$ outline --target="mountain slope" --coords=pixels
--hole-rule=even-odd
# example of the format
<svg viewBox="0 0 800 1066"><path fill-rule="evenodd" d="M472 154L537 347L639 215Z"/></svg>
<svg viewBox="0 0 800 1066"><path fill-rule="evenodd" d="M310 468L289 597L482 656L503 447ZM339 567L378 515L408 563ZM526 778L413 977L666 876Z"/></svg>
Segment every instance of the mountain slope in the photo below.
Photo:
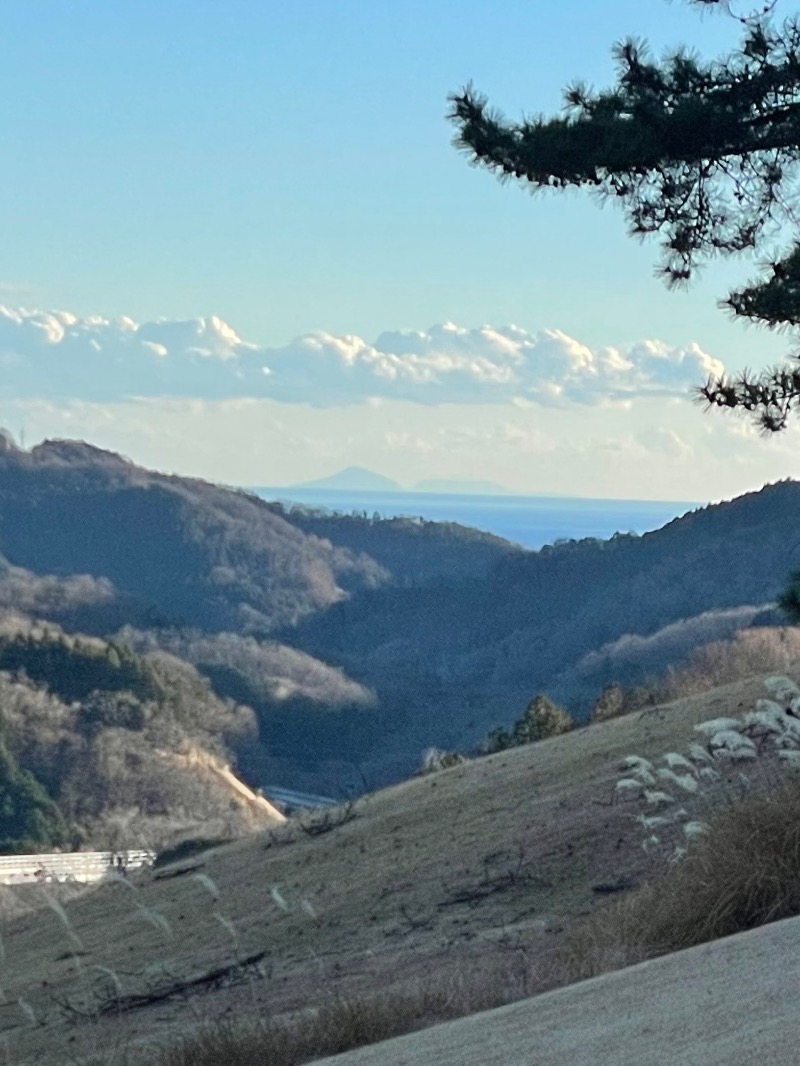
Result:
<svg viewBox="0 0 800 1066"><path fill-rule="evenodd" d="M431 744L462 747L476 743L492 725L516 717L535 691L546 690L585 716L603 683L615 677L596 670L588 691L577 667L583 657L629 634L648 635L682 619L774 601L786 582L797 541L791 530L800 528L800 483L782 482L735 500L696 511L644 536L620 535L608 541L586 540L502 557L487 575L457 582L433 581L421 587L375 589L304 620L292 638L313 654L342 665L354 678L409 704L413 690L425 691L440 713L429 717ZM418 713L407 718L394 739L399 745L405 728L408 746L421 741L426 715L418 703Z"/></svg>
<svg viewBox="0 0 800 1066"><path fill-rule="evenodd" d="M586 914L609 904L604 885L632 886L664 871L665 855L643 849L637 804L609 802L622 758L632 753L654 759L668 751L684 751L695 737L694 723L752 705L765 691L756 679L662 707L644 716L633 715L410 781L359 800L346 820L315 836L293 823L264 837L263 833L164 869L129 891L99 891L67 905L71 931L82 943L85 965L117 972L124 997L143 996L128 1009L87 1015L60 1010L59 1003L83 1003L85 973L73 966L64 924L49 910L6 926L3 988L10 1005L0 1007L0 1021L16 1062L58 1062L62 1039L69 1033L74 1057L128 1040L132 1063L153 1060L150 1041L164 1041L198 1026L198 1019L269 1018L329 1004L338 996L396 992L432 985L453 991L471 975L527 995L556 986L569 976L555 964L560 951ZM263 971L251 967L243 981L202 981L202 976L264 951ZM21 997L42 1024L31 1025L15 1006ZM155 991L177 981L177 993L158 1000ZM110 983L99 987L100 1000L117 995ZM158 924L143 921L142 908L161 918Z"/></svg>
<svg viewBox="0 0 800 1066"><path fill-rule="evenodd" d="M235 780L227 765L236 749L251 744L256 730L252 710L218 698L193 667L160 651L137 655L124 646L94 637L67 634L55 626L6 615L0 625L0 841L6 850L47 850L51 845L150 848L196 833L227 838L261 826L280 824L281 815Z"/></svg>
<svg viewBox="0 0 800 1066"><path fill-rule="evenodd" d="M199 481L148 472L112 454L81 443L55 441L41 444L29 453L11 448L0 454L0 549L12 563L40 574L88 574L109 579L119 592L147 601L164 621L209 629L262 630L291 623L344 597L348 590L376 586L387 578L378 565L301 532L256 497Z"/></svg>
<svg viewBox="0 0 800 1066"><path fill-rule="evenodd" d="M383 584L405 584L489 569L500 557L520 550L497 538L454 526L400 520L384 523L291 512L250 495L192 479L165 476L138 468L120 457L78 442L52 441L24 453L6 441L0 457L0 606L58 622L73 631L102 635L126 627L133 644L174 650L198 663L221 695L252 703L259 716L259 742L241 754L242 765L260 781L280 780L316 791L341 790L343 771L381 742L397 705L376 700L371 688L348 679L336 665L320 662L292 647L294 626L304 616ZM268 638L280 628L286 635L282 644Z"/></svg>
<svg viewBox="0 0 800 1066"><path fill-rule="evenodd" d="M342 514L296 505L287 510L273 503L290 523L309 534L322 538L359 556L363 554L373 559L390 574L392 586L414 586L441 579L460 580L486 576L501 560L525 554L525 549L491 533L450 522L428 520L414 517L371 517L364 514Z"/></svg>
<svg viewBox="0 0 800 1066"><path fill-rule="evenodd" d="M143 470L114 455L74 442L48 442L28 453L7 446L0 454L0 549L9 564L0 576L0 603L13 603L14 588L45 618L49 594L74 606L54 605L55 617L80 629L84 618L100 633L104 619L131 625L161 647L182 647L223 695L251 703L259 716L261 739L249 768L259 779L326 794L367 778L373 786L409 775L425 747L472 749L495 724L511 724L537 691L546 691L584 718L607 680L639 681L676 661L668 640L651 642L639 668L631 654L618 677L626 636L652 637L685 619L703 619L693 629L708 639L729 635L735 619L757 623L798 560L794 529L800 528L800 484L784 481L738 499L689 513L653 533L561 543L534 553L454 524L327 514L265 502L242 492ZM251 637L264 647L236 644Z"/></svg>

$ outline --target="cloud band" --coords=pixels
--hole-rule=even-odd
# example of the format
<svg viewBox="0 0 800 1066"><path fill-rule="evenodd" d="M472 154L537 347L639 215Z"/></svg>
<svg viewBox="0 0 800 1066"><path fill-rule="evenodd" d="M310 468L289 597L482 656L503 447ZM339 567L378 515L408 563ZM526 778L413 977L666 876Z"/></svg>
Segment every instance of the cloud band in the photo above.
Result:
<svg viewBox="0 0 800 1066"><path fill-rule="evenodd" d="M327 408L384 398L425 404L530 403L546 406L619 402L642 396L684 396L711 373L721 374L724 366L694 343L679 349L650 339L625 347L590 348L559 330L548 329L533 333L515 326L466 329L447 322L424 331L383 332L372 344L357 336L318 332L300 336L282 348L267 348L244 340L219 317L137 323L130 318L81 317L67 312L46 312L0 307L0 389L6 398L74 398L102 402L149 396L193 396L210 400L246 396Z"/></svg>

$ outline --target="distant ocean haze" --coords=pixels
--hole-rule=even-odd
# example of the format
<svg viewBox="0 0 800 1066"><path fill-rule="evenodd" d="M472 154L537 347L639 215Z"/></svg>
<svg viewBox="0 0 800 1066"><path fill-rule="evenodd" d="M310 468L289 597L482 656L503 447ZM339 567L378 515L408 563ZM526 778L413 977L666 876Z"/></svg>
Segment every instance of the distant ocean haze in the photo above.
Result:
<svg viewBox="0 0 800 1066"><path fill-rule="evenodd" d="M490 495L419 492L387 492L348 491L302 487L282 488L257 487L252 490L265 500L279 501L287 505L297 504L347 514L355 512L390 518L404 516L444 522L454 522L489 532L530 549L536 549L560 539L609 538L616 533L644 533L660 528L675 518L699 506L697 502L622 500L512 495Z"/></svg>

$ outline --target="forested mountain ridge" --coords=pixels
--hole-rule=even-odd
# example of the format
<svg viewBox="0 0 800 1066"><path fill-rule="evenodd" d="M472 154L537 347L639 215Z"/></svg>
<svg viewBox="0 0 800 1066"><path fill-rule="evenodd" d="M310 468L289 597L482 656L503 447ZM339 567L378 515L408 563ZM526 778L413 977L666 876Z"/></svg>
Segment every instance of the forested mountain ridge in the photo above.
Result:
<svg viewBox="0 0 800 1066"><path fill-rule="evenodd" d="M80 442L48 441L26 452L9 445L0 450L0 550L12 564L40 575L86 575L112 582L116 595L127 599L127 620L141 624L135 614L149 608L151 625L189 626L206 630L265 633L288 626L353 594L391 583L414 583L434 576L484 572L502 557L523 551L500 538L453 524L397 519L376 522L357 516L328 516L301 508L286 509L240 490L224 488L203 481L146 471L116 455Z"/></svg>
<svg viewBox="0 0 800 1066"><path fill-rule="evenodd" d="M800 555L800 484L783 481L737 499L694 511L645 536L618 535L608 541L570 542L501 559L486 577L455 583L440 582L419 588L376 589L305 620L293 637L314 655L339 663L355 678L412 702L412 691L425 691L436 708L436 743L462 747L476 742L493 722L509 722L533 691L547 691L568 704L580 716L587 713L602 683L614 679L614 663L609 661L608 674L596 667L589 689L581 665L592 653L602 667L602 650L627 634L652 635L680 620L704 614L713 635L713 612L719 612L721 633L729 633L734 608L773 603ZM423 736L425 715L419 708L407 723L408 735Z"/></svg>
<svg viewBox="0 0 800 1066"><path fill-rule="evenodd" d="M232 835L270 822L262 801L243 802L225 783L225 769L238 748L256 739L256 720L250 709L219 698L195 668L159 650L139 655L122 643L68 634L51 623L36 623L8 612L0 621L0 851L82 844L108 848L157 847L197 831ZM212 771L198 773L197 765Z"/></svg>
<svg viewBox="0 0 800 1066"><path fill-rule="evenodd" d="M39 574L89 574L111 580L118 593L150 603L155 621L210 629L257 630L262 632L295 622L304 614L326 607L351 591L384 583L388 576L378 564L299 530L256 497L194 479L167 476L143 470L115 455L78 442L48 441L27 452L8 446L0 455L0 549L10 562Z"/></svg>
<svg viewBox="0 0 800 1066"><path fill-rule="evenodd" d="M438 578L462 579L485 575L502 559L520 556L526 550L491 533L449 522L435 521L412 517L385 517L356 513L344 514L298 505L287 508L279 503L269 505L306 533L324 538L359 555L368 555L388 571L394 585L419 585Z"/></svg>
<svg viewBox="0 0 800 1066"><path fill-rule="evenodd" d="M327 513L272 503L198 480L152 473L84 443L47 442L27 453L7 445L0 459L0 610L18 608L36 617L54 619L73 632L116 633L139 655L161 649L193 663L219 695L254 708L259 732L239 753L240 765L254 784L282 783L328 793L363 776L378 784L412 772L425 746L471 748L496 724L511 724L535 692L546 691L584 717L606 680L641 681L632 639L647 640L646 670L659 670L675 660L675 641L658 637L686 619L684 647L695 632L711 640L752 623L760 608L774 602L800 558L800 483L780 482L732 501L694 511L652 533L560 543L534 552L453 524ZM626 657L616 652L628 640Z"/></svg>
<svg viewBox="0 0 800 1066"><path fill-rule="evenodd" d="M304 766L314 776L320 763L338 766L359 759L401 721L405 710L389 694L379 701L371 687L348 678L335 663L319 662L294 645L291 633L304 615L386 584L417 584L437 575L484 573L500 558L523 551L501 539L452 524L427 523L406 519L378 522L359 516L328 516L294 508L291 514L246 492L144 470L120 457L80 442L50 441L25 453L3 437L0 464L0 607L59 622L71 632L107 635L124 628L126 641L140 653L164 649L195 664L223 697L253 705L258 717L258 736L239 756L241 768L255 781L291 779ZM325 788L341 786L337 768ZM283 643L272 638L278 629L285 634Z"/></svg>

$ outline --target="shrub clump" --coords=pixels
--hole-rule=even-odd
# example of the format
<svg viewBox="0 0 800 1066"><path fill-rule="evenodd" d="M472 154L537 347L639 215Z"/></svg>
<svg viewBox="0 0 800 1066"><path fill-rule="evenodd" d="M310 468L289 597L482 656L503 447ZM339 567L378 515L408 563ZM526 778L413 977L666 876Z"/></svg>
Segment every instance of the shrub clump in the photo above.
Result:
<svg viewBox="0 0 800 1066"><path fill-rule="evenodd" d="M732 802L712 819L706 833L692 842L687 855L662 877L594 916L571 943L575 977L587 977L652 957L731 935L800 913L800 783L788 779L767 793L751 794Z"/></svg>
<svg viewBox="0 0 800 1066"><path fill-rule="evenodd" d="M533 743L571 731L575 726L575 721L567 711L544 694L538 694L529 703L524 713L513 725L510 730L501 726L491 730L483 746L484 752L491 753L522 745Z"/></svg>
<svg viewBox="0 0 800 1066"><path fill-rule="evenodd" d="M593 723L606 721L623 715L629 712L630 708L626 699L626 694L621 685L615 681L611 681L603 687L593 707L588 720Z"/></svg>
<svg viewBox="0 0 800 1066"><path fill-rule="evenodd" d="M158 852L152 866L157 869L171 864L180 861L195 857L231 841L231 837L221 838L186 838L185 839L169 847L163 849Z"/></svg>
<svg viewBox="0 0 800 1066"><path fill-rule="evenodd" d="M373 997L335 998L294 1021L283 1024L269 1020L240 1025L226 1021L211 1026L171 1048L156 1060L157 1066L259 1066L265 1063L275 1066L293 1066L375 1043L443 1021L500 1005L509 998L500 990L491 991L471 989L455 991L445 988L405 993L389 993Z"/></svg>
<svg viewBox="0 0 800 1066"><path fill-rule="evenodd" d="M422 754L420 768L417 772L417 776L422 776L464 764L468 761L465 756L455 751L442 750L435 747L431 747L424 750Z"/></svg>

